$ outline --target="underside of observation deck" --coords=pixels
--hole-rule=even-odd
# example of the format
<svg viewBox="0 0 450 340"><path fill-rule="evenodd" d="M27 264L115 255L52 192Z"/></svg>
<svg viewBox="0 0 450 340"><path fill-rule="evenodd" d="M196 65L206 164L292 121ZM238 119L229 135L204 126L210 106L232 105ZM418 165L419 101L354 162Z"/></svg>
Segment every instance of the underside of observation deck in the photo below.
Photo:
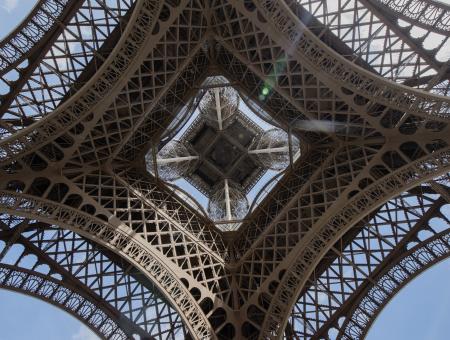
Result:
<svg viewBox="0 0 450 340"><path fill-rule="evenodd" d="M393 296L414 277L450 254L449 215L450 191L448 173L450 165L450 6L433 0L237 0L40 0L25 20L0 43L0 287L37 297L68 311L105 339L282 339L363 339L376 316Z"/></svg>

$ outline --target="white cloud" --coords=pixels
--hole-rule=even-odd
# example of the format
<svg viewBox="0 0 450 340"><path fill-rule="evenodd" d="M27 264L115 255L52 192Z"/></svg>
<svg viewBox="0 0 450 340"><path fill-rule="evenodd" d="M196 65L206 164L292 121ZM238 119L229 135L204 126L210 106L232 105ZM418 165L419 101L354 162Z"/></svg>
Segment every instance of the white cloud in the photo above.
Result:
<svg viewBox="0 0 450 340"><path fill-rule="evenodd" d="M98 340L98 337L90 330L85 326L83 325L81 325L77 332L78 333L73 334L71 340Z"/></svg>
<svg viewBox="0 0 450 340"><path fill-rule="evenodd" d="M17 6L18 4L18 0L2 0L1 3L1 7L6 11L9 13L13 11Z"/></svg>

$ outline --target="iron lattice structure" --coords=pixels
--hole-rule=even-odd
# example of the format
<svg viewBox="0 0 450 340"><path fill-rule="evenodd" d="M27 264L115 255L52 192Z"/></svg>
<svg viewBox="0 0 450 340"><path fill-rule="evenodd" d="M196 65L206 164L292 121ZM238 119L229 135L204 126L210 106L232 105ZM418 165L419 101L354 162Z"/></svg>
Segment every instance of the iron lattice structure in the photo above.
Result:
<svg viewBox="0 0 450 340"><path fill-rule="evenodd" d="M450 165L449 31L450 6L431 0L238 0L40 0L27 18L0 43L1 120L0 163L0 286L41 298L73 314L102 337L114 339L140 338L251 339L361 339L386 303L412 278L450 254L448 173ZM179 112L191 105L206 77L224 75L249 105L298 138L303 152L235 232L221 232L214 223L177 196L169 186L145 170L145 156Z"/></svg>

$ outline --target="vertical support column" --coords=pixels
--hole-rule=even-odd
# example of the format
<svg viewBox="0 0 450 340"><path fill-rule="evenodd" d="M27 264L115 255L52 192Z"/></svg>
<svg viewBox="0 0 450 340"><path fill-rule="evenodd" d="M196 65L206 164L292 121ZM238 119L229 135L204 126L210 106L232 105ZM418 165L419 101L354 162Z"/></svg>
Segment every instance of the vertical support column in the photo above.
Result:
<svg viewBox="0 0 450 340"><path fill-rule="evenodd" d="M216 106L217 120L218 120L219 130L221 130L223 129L222 118L221 106L220 97L220 89L217 87L215 87L214 90Z"/></svg>
<svg viewBox="0 0 450 340"><path fill-rule="evenodd" d="M13 234L10 239L6 242L6 244L4 248L0 254L0 261L2 261L5 256L21 235L24 230L28 227L28 222L29 221L25 220L21 222L19 226L16 226L15 230ZM1 222L0 226L0 230L10 230L9 226Z"/></svg>
<svg viewBox="0 0 450 340"><path fill-rule="evenodd" d="M231 209L230 199L229 190L228 179L226 179L224 180L225 186L225 196L226 210L227 218L228 220L232 220Z"/></svg>
<svg viewBox="0 0 450 340"><path fill-rule="evenodd" d="M156 180L159 180L158 168L157 163L157 157L156 146L157 145L153 144L152 149L152 154L153 166L153 170Z"/></svg>
<svg viewBox="0 0 450 340"><path fill-rule="evenodd" d="M196 160L200 157L196 156L179 156L181 157L165 158L166 159L162 158L156 160L160 163L158 164L163 164L178 163L186 161L187 162L192 160Z"/></svg>
<svg viewBox="0 0 450 340"><path fill-rule="evenodd" d="M287 147L282 146L284 147L269 148L261 149L249 150L248 153L251 154L256 154L273 153L281 153L291 150L289 149L291 148Z"/></svg>
<svg viewBox="0 0 450 340"><path fill-rule="evenodd" d="M294 159L293 154L292 136L292 131L290 127L288 129L288 145L289 157L289 161L291 169L293 168Z"/></svg>

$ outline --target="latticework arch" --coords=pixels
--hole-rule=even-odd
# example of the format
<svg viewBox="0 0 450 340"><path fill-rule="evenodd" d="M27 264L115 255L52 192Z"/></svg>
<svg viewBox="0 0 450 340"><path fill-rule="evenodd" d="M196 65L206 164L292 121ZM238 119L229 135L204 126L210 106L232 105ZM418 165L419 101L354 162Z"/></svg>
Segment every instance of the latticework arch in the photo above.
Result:
<svg viewBox="0 0 450 340"><path fill-rule="evenodd" d="M307 281L291 313L285 333L286 338L296 337L307 338L332 336L337 339L363 338L375 318L390 299L405 285L417 275L435 263L448 257L448 233L449 229L448 212L448 187L432 182L432 185L422 185L412 189L392 199L361 221L332 247Z"/></svg>
<svg viewBox="0 0 450 340"><path fill-rule="evenodd" d="M11 215L1 214L0 256L5 276L2 276L2 285L9 289L24 292L57 305L72 314L105 338L118 338L128 339L134 334L141 338L174 339L181 335L189 336L178 313L167 301L164 296L150 280L146 280L134 267L110 251L74 232L38 221ZM10 282L9 274L13 274L19 279Z"/></svg>
<svg viewBox="0 0 450 340"><path fill-rule="evenodd" d="M21 194L9 192L2 192L2 196L0 206L4 212L21 216L30 219L40 220L46 223L58 225L67 229L72 230L110 250L120 256L124 257L126 261L131 263L160 289L173 306L177 309L187 325L190 325L189 321L183 318L195 318L198 322L204 317L196 301L190 295L185 285L169 271L166 265L160 262L149 250L142 247L142 241L133 237L129 232L119 225L115 226L73 209L44 200ZM200 333L207 334L209 330L205 322L203 328L189 329L192 334Z"/></svg>
<svg viewBox="0 0 450 340"><path fill-rule="evenodd" d="M109 318L107 314L94 304L80 294L83 292L67 289L62 283L45 276L39 273L4 265L0 265L0 288L9 290L29 296L34 297L51 304L65 311L80 321L102 338L115 339L127 339L128 337L113 320Z"/></svg>
<svg viewBox="0 0 450 340"><path fill-rule="evenodd" d="M51 229L59 244L79 242L121 275L127 287L141 287L127 298L153 296L155 318L147 320L133 302L128 309L107 297L107 276L96 275L99 307L111 305L130 322L124 333L135 330L157 338L183 336L224 339L326 338L332 328L342 337L363 337L372 317L360 318L366 305L374 316L380 310L371 305L377 285L388 280L386 275L402 274L401 261L424 255L423 268L444 256L444 246L448 227L424 238L419 220L442 217L437 206L445 204L450 157L450 70L448 63L450 6L430 0L412 1L382 0L258 0L238 1L216 0L41 0L22 24L0 43L0 81L6 93L0 97L0 212L37 222L35 226L18 226L6 218L0 233L11 245L23 242L50 261L54 254L44 244ZM241 213L228 231L203 213L200 202L189 204L197 196L187 185L178 191L158 177L158 152L189 130L192 122L206 114L206 127L214 126L218 133L206 128L189 142L196 152L180 147L166 157L166 162L183 161L169 179L178 180L181 175L198 176L212 189L218 182L256 185L244 193L258 197L249 214ZM362 280L360 270L349 264L359 255L362 240L376 240L365 226L379 227L382 212L402 211L401 224L390 237L396 239L367 265L370 274ZM261 147L252 147L253 138L271 129L267 122L286 132L272 135ZM53 264L74 281L86 279L71 270L71 263ZM211 145L219 143L230 164L217 163ZM254 117L254 128L235 122L236 111ZM262 180L282 162L284 171L268 186ZM331 291L351 281L355 291ZM262 155L267 149L281 153L277 160ZM385 225L393 225L398 216L387 216ZM402 247L409 236L418 244ZM231 99L228 104L219 97L227 92ZM390 294L398 290L407 277L396 287L390 285ZM253 169L264 162L264 172ZM345 327L337 321L345 314ZM230 129L230 135L221 136L222 130ZM21 271L17 263L9 270ZM357 291L362 300L352 300ZM405 201L417 208L415 214ZM207 162L209 167L192 166Z"/></svg>

